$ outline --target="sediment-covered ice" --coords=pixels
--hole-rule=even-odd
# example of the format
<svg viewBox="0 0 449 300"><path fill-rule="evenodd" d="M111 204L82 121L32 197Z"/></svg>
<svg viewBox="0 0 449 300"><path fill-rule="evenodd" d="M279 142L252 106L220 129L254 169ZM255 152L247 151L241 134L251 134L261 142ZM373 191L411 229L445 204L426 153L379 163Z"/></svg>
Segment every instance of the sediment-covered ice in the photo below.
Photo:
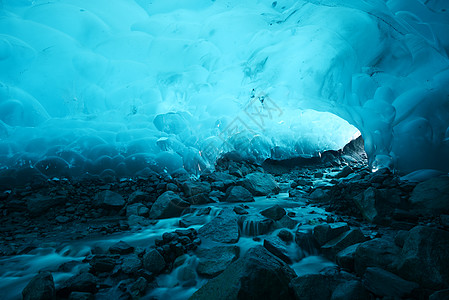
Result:
<svg viewBox="0 0 449 300"><path fill-rule="evenodd" d="M0 6L0 165L7 177L16 168L37 170L47 176L76 175L86 173L128 176L151 169L173 171L182 167L191 172L199 172L212 163L220 152L236 149L258 159L270 157L280 158L340 148L360 131L365 141L365 147L373 167L391 166L405 172L421 169L449 170L449 37L449 6L445 1L397 0L334 1L330 0L291 1L157 0L99 0L27 1L3 0Z"/></svg>

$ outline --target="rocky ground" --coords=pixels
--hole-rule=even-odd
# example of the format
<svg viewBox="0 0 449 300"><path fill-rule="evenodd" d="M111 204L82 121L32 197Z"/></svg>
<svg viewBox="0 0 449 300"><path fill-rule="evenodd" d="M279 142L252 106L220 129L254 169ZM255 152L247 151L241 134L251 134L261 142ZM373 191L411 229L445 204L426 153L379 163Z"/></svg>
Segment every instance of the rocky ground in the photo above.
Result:
<svg viewBox="0 0 449 300"><path fill-rule="evenodd" d="M171 175L148 172L145 177L108 182L96 179L73 182L66 180L53 180L26 188L16 188L0 193L2 221L0 225L0 277L8 278L9 262L23 263L21 259L37 257L40 249L52 249L61 256L79 258L34 269L30 277L11 298L40 299L155 299L170 295L170 289L186 291L177 298L209 299L449 299L449 219L447 202L449 198L449 176L435 176L421 182L407 181L385 169L372 173L355 145L343 151L324 153L320 160L304 158L286 162L267 161L263 166L247 160L234 153L225 154L217 163L216 170L194 178L182 171ZM128 235L146 234L150 228L159 228L153 234L154 238L139 243L134 240L124 241ZM311 257L322 257L326 262L315 266L315 271L306 268L305 261ZM153 293L169 278L171 282L164 294ZM74 249L65 245L92 245L73 256ZM95 245L88 241L108 239L114 242ZM177 224L163 230L168 219ZM124 240L112 239L118 236Z"/></svg>

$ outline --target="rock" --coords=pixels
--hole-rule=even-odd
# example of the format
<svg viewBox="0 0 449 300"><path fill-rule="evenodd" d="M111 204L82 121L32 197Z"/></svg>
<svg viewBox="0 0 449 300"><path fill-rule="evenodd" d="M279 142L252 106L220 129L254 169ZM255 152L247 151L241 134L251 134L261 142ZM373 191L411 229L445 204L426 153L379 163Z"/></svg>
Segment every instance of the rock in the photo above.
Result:
<svg viewBox="0 0 449 300"><path fill-rule="evenodd" d="M356 280L349 280L351 281L346 281L338 285L332 293L331 300L346 300L350 299L355 300L359 300L370 299L370 294L365 288L360 281Z"/></svg>
<svg viewBox="0 0 449 300"><path fill-rule="evenodd" d="M435 213L440 214L443 212L449 212L449 176L442 176L438 177L435 177L418 184L414 189L410 198L410 202L412 203L413 207L417 209Z"/></svg>
<svg viewBox="0 0 449 300"><path fill-rule="evenodd" d="M321 246L333 239L334 239L343 233L350 230L349 225L348 227L347 223L342 222L338 222L336 223L326 224L322 224L318 225L313 228L313 236L317 242L319 246Z"/></svg>
<svg viewBox="0 0 449 300"><path fill-rule="evenodd" d="M335 175L335 178L344 178L346 177L353 172L353 169L351 167L347 166L345 166L340 172Z"/></svg>
<svg viewBox="0 0 449 300"><path fill-rule="evenodd" d="M430 294L429 300L445 300L449 299L449 289L444 289L446 290L441 290L436 292L431 295Z"/></svg>
<svg viewBox="0 0 449 300"><path fill-rule="evenodd" d="M284 215L280 220L276 221L275 222L275 227L278 228L282 228L295 229L299 223L300 222L291 218L287 215Z"/></svg>
<svg viewBox="0 0 449 300"><path fill-rule="evenodd" d="M339 266L348 270L353 271L355 270L354 263L354 259L356 250L360 243L359 243L352 245L342 250L336 254L336 261Z"/></svg>
<svg viewBox="0 0 449 300"><path fill-rule="evenodd" d="M148 217L155 219L159 219L175 217L179 217L182 213L189 205L189 203L183 200L177 195L171 191L167 191L157 198L156 202L152 206Z"/></svg>
<svg viewBox="0 0 449 300"><path fill-rule="evenodd" d="M94 300L94 295L92 293L80 292L72 292L69 297L69 300Z"/></svg>
<svg viewBox="0 0 449 300"><path fill-rule="evenodd" d="M278 237L276 236L270 236L264 239L263 245L268 251L288 264L292 263L291 257L290 259L288 249L287 244Z"/></svg>
<svg viewBox="0 0 449 300"><path fill-rule="evenodd" d="M220 274L234 261L239 257L240 248L236 246L218 246L208 249L200 249L196 251L196 254L199 259L197 270L198 274L209 278L214 277Z"/></svg>
<svg viewBox="0 0 449 300"><path fill-rule="evenodd" d="M392 297L403 298L408 295L412 295L411 294L413 290L419 287L419 285L413 282L407 281L394 274L377 267L370 267L366 269L365 274L363 278L363 284L365 287L367 289L377 296L388 297Z"/></svg>
<svg viewBox="0 0 449 300"><path fill-rule="evenodd" d="M364 242L366 239L362 232L358 229L352 229L343 233L336 238L328 242L320 248L325 254L329 257L333 258L337 253L346 248L352 245L357 243Z"/></svg>
<svg viewBox="0 0 449 300"><path fill-rule="evenodd" d="M260 214L275 221L277 221L281 219L282 217L286 215L286 211L281 207L279 205L275 205L260 212Z"/></svg>
<svg viewBox="0 0 449 300"><path fill-rule="evenodd" d="M113 245L109 248L109 252L113 254L118 254L123 255L132 253L134 251L134 247L130 246L128 243L121 241L120 241Z"/></svg>
<svg viewBox="0 0 449 300"><path fill-rule="evenodd" d="M235 206L233 209L234 212L239 215L244 215L248 214L248 212L245 208L240 205L239 206Z"/></svg>
<svg viewBox="0 0 449 300"><path fill-rule="evenodd" d="M255 201L252 195L248 190L243 187L239 186L232 186L227 189L226 194L225 201L234 203L239 202L253 202Z"/></svg>
<svg viewBox="0 0 449 300"><path fill-rule="evenodd" d="M182 187L184 192L186 196L190 197L199 194L208 193L211 191L211 187L209 183L208 182L192 181L188 181L184 183L183 183Z"/></svg>
<svg viewBox="0 0 449 300"><path fill-rule="evenodd" d="M115 257L107 255L95 255L91 261L89 263L92 267L92 271L97 274L100 273L110 272L115 268L116 262L116 261Z"/></svg>
<svg viewBox="0 0 449 300"><path fill-rule="evenodd" d="M138 191L133 192L128 198L128 204L140 203L144 203L148 202L151 197L146 193L138 190Z"/></svg>
<svg viewBox="0 0 449 300"><path fill-rule="evenodd" d="M297 277L292 280L290 285L291 285L295 293L296 299L313 300L326 300L331 299L334 292L339 285L356 279L348 273L335 271L333 270L329 272L326 269L317 274L308 274ZM337 292L337 297L339 292Z"/></svg>
<svg viewBox="0 0 449 300"><path fill-rule="evenodd" d="M45 300L56 299L55 288L53 277L50 272L42 272L37 275L33 277L23 290L22 293L23 300Z"/></svg>
<svg viewBox="0 0 449 300"><path fill-rule="evenodd" d="M144 204L140 203L135 203L128 205L126 209L126 216L128 217L132 215L147 217L148 217L149 213L149 210Z"/></svg>
<svg viewBox="0 0 449 300"><path fill-rule="evenodd" d="M449 287L449 232L439 229L421 226L417 226L410 230L408 236L400 253L398 263L398 275L407 280L413 281L418 283L424 287L436 290Z"/></svg>
<svg viewBox="0 0 449 300"><path fill-rule="evenodd" d="M134 254L133 254L124 258L121 266L121 270L126 274L128 274L132 275L136 274L138 270L142 267L142 262L138 256Z"/></svg>
<svg viewBox="0 0 449 300"><path fill-rule="evenodd" d="M96 194L94 200L94 204L98 207L106 209L119 210L125 205L125 201L121 195L117 193L107 190L103 191Z"/></svg>
<svg viewBox="0 0 449 300"><path fill-rule="evenodd" d="M225 209L220 212L219 215L203 226L198 230L198 234L203 238L210 239L217 242L226 243L236 243L239 238L239 228L238 224L237 215L233 211Z"/></svg>
<svg viewBox="0 0 449 300"><path fill-rule="evenodd" d="M264 247L258 246L249 250L245 255L229 265L227 269L222 273L208 282L192 295L190 299L194 300L199 299L207 300L212 299L216 300L227 299L295 299L288 284L295 276L294 271L286 264L271 254Z"/></svg>
<svg viewBox="0 0 449 300"><path fill-rule="evenodd" d="M393 241L391 241L381 238L376 239L370 240L362 243L358 246L354 254L354 264L355 270L359 275L363 275L367 267L377 267L385 269L392 271L392 265L395 261L401 249L395 245Z"/></svg>
<svg viewBox="0 0 449 300"><path fill-rule="evenodd" d="M29 212L31 216L39 216L45 213L51 208L56 207L63 204L67 201L66 197L62 196L44 196L40 194L34 194L26 199L28 212Z"/></svg>
<svg viewBox="0 0 449 300"><path fill-rule="evenodd" d="M247 189L252 195L257 196L265 196L273 193L277 194L280 190L278 185L272 175L264 173L257 172L249 174L243 179L241 183L243 187Z"/></svg>
<svg viewBox="0 0 449 300"><path fill-rule="evenodd" d="M288 243L292 241L293 241L293 234L289 231L285 229L281 229L283 230L280 230L277 236L283 241Z"/></svg>
<svg viewBox="0 0 449 300"><path fill-rule="evenodd" d="M375 222L378 217L378 212L376 208L376 200L377 196L376 189L372 187L370 187L355 197L353 198L354 202L359 209L363 217L369 222Z"/></svg>
<svg viewBox="0 0 449 300"><path fill-rule="evenodd" d="M67 298L71 292L81 292L96 293L98 289L97 286L98 280L93 274L89 273L82 273L71 277L64 282L57 291L57 296Z"/></svg>
<svg viewBox="0 0 449 300"><path fill-rule="evenodd" d="M63 223L61 224L67 223L70 219L68 217L64 216L58 216L54 219L59 223Z"/></svg>
<svg viewBox="0 0 449 300"><path fill-rule="evenodd" d="M159 253L159 251L153 249L149 251L143 256L143 264L146 270L147 270L155 274L159 274L166 266L166 263L163 256Z"/></svg>
<svg viewBox="0 0 449 300"><path fill-rule="evenodd" d="M205 223L208 218L208 216L198 215L186 215L188 216L183 216L181 220L179 222L179 226L182 227L187 228L194 225L201 225Z"/></svg>

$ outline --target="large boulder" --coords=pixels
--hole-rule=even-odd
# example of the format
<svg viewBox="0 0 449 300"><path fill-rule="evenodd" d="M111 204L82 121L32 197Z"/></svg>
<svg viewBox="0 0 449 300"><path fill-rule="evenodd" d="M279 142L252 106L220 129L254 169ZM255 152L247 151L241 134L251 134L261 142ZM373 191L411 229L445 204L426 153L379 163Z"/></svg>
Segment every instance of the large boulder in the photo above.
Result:
<svg viewBox="0 0 449 300"><path fill-rule="evenodd" d="M209 193L211 190L211 186L208 182L194 181L188 181L184 183L183 183L182 187L184 192L188 197L197 195L198 194Z"/></svg>
<svg viewBox="0 0 449 300"><path fill-rule="evenodd" d="M159 274L166 266L166 263L164 257L157 250L153 249L147 252L143 257L143 264L145 268L145 269L155 274Z"/></svg>
<svg viewBox="0 0 449 300"><path fill-rule="evenodd" d="M354 254L354 264L355 270L359 275L363 275L367 267L378 267L389 270L389 271L393 271L393 263L395 262L400 251L400 247L399 249L394 242L383 238L378 238L361 243L359 246L358 246Z"/></svg>
<svg viewBox="0 0 449 300"><path fill-rule="evenodd" d="M438 177L435 177L425 181L417 185L414 189L410 198L410 201L414 207L417 209L440 214L441 212L445 212L449 211L449 176L442 176Z"/></svg>
<svg viewBox="0 0 449 300"><path fill-rule="evenodd" d="M218 215L208 223L201 227L198 231L199 236L203 238L210 239L217 242L226 243L236 243L239 238L239 231L237 215L231 210L226 209L222 211Z"/></svg>
<svg viewBox="0 0 449 300"><path fill-rule="evenodd" d="M417 283L407 281L396 275L380 268L374 267L368 267L363 279L363 285L370 291L377 296L397 298L403 299L403 298L412 294L413 290L419 287Z"/></svg>
<svg viewBox="0 0 449 300"><path fill-rule="evenodd" d="M226 299L294 299L293 293L289 285L290 281L295 277L294 271L286 264L274 256L261 246L258 246L251 249L242 257L234 262L222 273L218 276L212 279L196 292L192 295L190 299L213 299L217 300Z"/></svg>
<svg viewBox="0 0 449 300"><path fill-rule="evenodd" d="M196 254L199 259L197 270L198 274L207 277L214 277L220 274L234 261L239 257L240 248L236 246L218 246L208 249L197 249Z"/></svg>
<svg viewBox="0 0 449 300"><path fill-rule="evenodd" d="M98 207L100 207L106 209L120 210L125 205L125 201L121 195L117 193L108 190L104 191L103 191L96 194L94 200L94 204Z"/></svg>
<svg viewBox="0 0 449 300"><path fill-rule="evenodd" d="M148 217L155 219L159 219L175 217L179 217L182 213L190 204L187 202L181 199L178 195L171 191L167 191L157 198L156 202L152 206Z"/></svg>
<svg viewBox="0 0 449 300"><path fill-rule="evenodd" d="M370 187L364 191L353 198L354 202L359 209L363 217L369 222L373 222L377 221L379 214L379 213L376 207L377 190L372 187Z"/></svg>
<svg viewBox="0 0 449 300"><path fill-rule="evenodd" d="M419 283L421 286L437 290L438 289L447 288L449 284L449 232L434 228L421 226L417 226L410 230L399 257L398 266L398 274L405 279Z"/></svg>
<svg viewBox="0 0 449 300"><path fill-rule="evenodd" d="M232 186L227 189L225 201L234 203L239 202L253 202L255 201L252 195L246 188L239 186Z"/></svg>
<svg viewBox="0 0 449 300"><path fill-rule="evenodd" d="M333 259L336 254L342 250L352 245L357 243L364 242L366 239L361 230L357 228L358 229L352 229L343 233L337 237L328 242L321 247L321 249L326 256Z"/></svg>
<svg viewBox="0 0 449 300"><path fill-rule="evenodd" d="M24 289L22 293L23 300L47 300L56 299L55 288L53 277L50 272L42 272L35 276L34 276Z"/></svg>
<svg viewBox="0 0 449 300"><path fill-rule="evenodd" d="M97 285L99 281L93 274L89 273L80 273L82 274L75 275L71 277L61 284L56 294L60 297L67 298L71 292L82 292L95 293L99 290Z"/></svg>
<svg viewBox="0 0 449 300"><path fill-rule="evenodd" d="M282 217L286 215L286 211L282 207L278 205L275 205L273 206L261 211L260 214L275 221L277 221L281 219Z"/></svg>
<svg viewBox="0 0 449 300"><path fill-rule="evenodd" d="M350 230L350 229L347 223L341 222L337 222L335 223L325 224L321 224L314 227L313 230L313 236L319 245L320 246L321 246L345 232Z"/></svg>
<svg viewBox="0 0 449 300"><path fill-rule="evenodd" d="M242 186L252 193L252 195L257 196L265 196L274 193L279 193L280 189L273 176L269 174L259 172L255 172L247 175L241 182Z"/></svg>

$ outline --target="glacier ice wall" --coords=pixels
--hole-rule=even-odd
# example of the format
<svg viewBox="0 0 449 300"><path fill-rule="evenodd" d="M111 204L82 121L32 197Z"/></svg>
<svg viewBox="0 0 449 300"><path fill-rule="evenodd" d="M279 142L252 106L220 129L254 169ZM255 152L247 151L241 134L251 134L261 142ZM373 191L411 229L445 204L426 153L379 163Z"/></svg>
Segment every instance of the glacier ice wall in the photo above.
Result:
<svg viewBox="0 0 449 300"><path fill-rule="evenodd" d="M339 0L278 1L172 0L2 0L0 11L0 166L9 173L21 168L25 174L43 173L48 176L77 175L87 172L121 175L133 174L147 168L164 168L171 172L181 167L193 173L201 170L214 160L220 152L235 149L259 159L275 156L282 157L339 148L357 133L356 127L364 137L366 149L373 167L390 166L406 172L422 168L449 170L449 34L449 4L442 0L365 0L361 1Z"/></svg>

